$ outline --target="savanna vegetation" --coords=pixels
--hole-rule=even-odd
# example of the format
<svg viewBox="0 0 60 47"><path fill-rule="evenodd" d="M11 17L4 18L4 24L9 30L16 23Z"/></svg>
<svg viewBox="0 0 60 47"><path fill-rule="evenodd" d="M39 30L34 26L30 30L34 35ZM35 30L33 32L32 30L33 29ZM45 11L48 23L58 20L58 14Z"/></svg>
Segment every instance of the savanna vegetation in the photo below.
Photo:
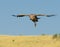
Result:
<svg viewBox="0 0 60 47"><path fill-rule="evenodd" d="M21 36L23 35L19 36L4 36L6 35L2 36L0 34L0 47L60 47L60 34L49 35L41 34L43 35L33 36Z"/></svg>

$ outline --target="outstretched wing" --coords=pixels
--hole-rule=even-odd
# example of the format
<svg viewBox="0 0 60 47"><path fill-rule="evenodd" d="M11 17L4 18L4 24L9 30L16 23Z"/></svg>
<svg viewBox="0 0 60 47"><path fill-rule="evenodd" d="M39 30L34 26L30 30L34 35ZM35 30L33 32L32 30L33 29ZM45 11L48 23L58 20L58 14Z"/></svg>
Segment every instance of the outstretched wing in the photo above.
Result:
<svg viewBox="0 0 60 47"><path fill-rule="evenodd" d="M40 14L36 14L36 16L45 16L47 17L56 16L52 14L52 15Z"/></svg>
<svg viewBox="0 0 60 47"><path fill-rule="evenodd" d="M28 15L24 14L20 14L18 15L11 15L17 17L23 17Z"/></svg>

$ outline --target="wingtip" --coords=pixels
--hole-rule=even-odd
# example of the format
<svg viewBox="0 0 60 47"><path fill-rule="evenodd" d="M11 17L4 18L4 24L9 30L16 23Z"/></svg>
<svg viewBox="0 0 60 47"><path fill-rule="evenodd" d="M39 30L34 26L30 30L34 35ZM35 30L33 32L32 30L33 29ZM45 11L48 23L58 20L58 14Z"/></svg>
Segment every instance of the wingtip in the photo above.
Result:
<svg viewBox="0 0 60 47"><path fill-rule="evenodd" d="M56 16L54 15L47 15L47 17Z"/></svg>
<svg viewBox="0 0 60 47"><path fill-rule="evenodd" d="M12 16L17 17L16 15L12 15Z"/></svg>
<svg viewBox="0 0 60 47"><path fill-rule="evenodd" d="M54 16L56 15L52 15L50 16Z"/></svg>
<svg viewBox="0 0 60 47"><path fill-rule="evenodd" d="M14 16L16 15L11 15Z"/></svg>

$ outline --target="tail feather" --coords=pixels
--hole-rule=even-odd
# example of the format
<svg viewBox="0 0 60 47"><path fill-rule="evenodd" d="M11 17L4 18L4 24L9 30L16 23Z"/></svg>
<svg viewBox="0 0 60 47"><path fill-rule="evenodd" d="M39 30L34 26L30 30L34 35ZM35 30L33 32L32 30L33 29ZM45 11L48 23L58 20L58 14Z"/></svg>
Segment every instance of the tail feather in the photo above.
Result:
<svg viewBox="0 0 60 47"><path fill-rule="evenodd" d="M34 26L36 27L36 22L34 22Z"/></svg>

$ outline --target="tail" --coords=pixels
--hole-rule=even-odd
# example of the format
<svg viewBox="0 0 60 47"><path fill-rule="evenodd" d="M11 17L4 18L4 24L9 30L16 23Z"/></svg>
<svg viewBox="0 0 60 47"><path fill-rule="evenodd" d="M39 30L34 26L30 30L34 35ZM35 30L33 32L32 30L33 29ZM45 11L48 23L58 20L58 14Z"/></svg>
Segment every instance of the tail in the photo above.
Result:
<svg viewBox="0 0 60 47"><path fill-rule="evenodd" d="M34 22L34 26L36 27L36 22Z"/></svg>

